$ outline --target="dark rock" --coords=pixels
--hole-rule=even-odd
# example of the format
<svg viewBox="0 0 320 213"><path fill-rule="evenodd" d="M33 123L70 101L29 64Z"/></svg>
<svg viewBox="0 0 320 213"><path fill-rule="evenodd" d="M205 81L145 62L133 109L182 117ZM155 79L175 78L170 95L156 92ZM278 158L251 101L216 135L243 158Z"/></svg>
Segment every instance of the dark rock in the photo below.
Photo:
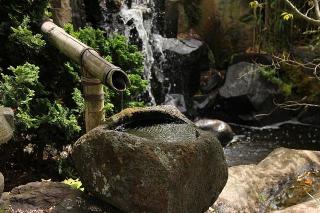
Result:
<svg viewBox="0 0 320 213"><path fill-rule="evenodd" d="M236 53L244 52L250 48L252 48L253 32L254 25L252 24L253 20L252 11L248 4L248 0L241 0L237 1L231 0L202 0L199 5L201 12L201 19L195 28L198 33L210 47L214 53L216 64L219 68L225 68L225 65L229 63L231 56Z"/></svg>
<svg viewBox="0 0 320 213"><path fill-rule="evenodd" d="M164 106L158 107L127 109L116 115L109 118L106 124L94 129L79 139L74 145L72 156L82 181L86 189L103 200L126 212L170 212L174 213L185 212L204 212L214 201L222 190L227 179L227 167L221 146L214 136L208 132L200 130L174 107Z"/></svg>
<svg viewBox="0 0 320 213"><path fill-rule="evenodd" d="M316 59L318 59L320 53L320 49L314 46L310 45L311 46L294 46L291 50L292 53L294 57L301 59L304 63L307 63L312 61Z"/></svg>
<svg viewBox="0 0 320 213"><path fill-rule="evenodd" d="M231 65L240 63L241 62L246 62L255 64L272 65L273 60L271 55L267 54L257 53L239 53L241 54L237 54L233 55L230 63Z"/></svg>
<svg viewBox="0 0 320 213"><path fill-rule="evenodd" d="M164 104L167 105L175 106L180 112L185 113L187 112L187 109L184 97L182 94L166 94Z"/></svg>
<svg viewBox="0 0 320 213"><path fill-rule="evenodd" d="M202 95L197 95L193 96L193 106L194 110L198 111L209 108L213 107L214 104L217 96L218 95L218 91L213 91L208 94Z"/></svg>
<svg viewBox="0 0 320 213"><path fill-rule="evenodd" d="M297 118L298 120L299 121L306 124L316 125L320 125L320 108L316 107L310 107L306 109L305 109L299 114Z"/></svg>
<svg viewBox="0 0 320 213"><path fill-rule="evenodd" d="M216 212L271 212L268 208L277 195L279 195L285 187L290 181L295 180L302 174L309 171L319 171L320 167L320 152L316 151L296 150L283 148L279 148L275 150L266 158L256 165L256 164L235 166L229 168L229 175L228 182L217 200L207 213Z"/></svg>
<svg viewBox="0 0 320 213"><path fill-rule="evenodd" d="M196 39L182 40L171 38L164 38L159 35L154 35L154 54L155 62L152 69L153 78L152 83L152 91L158 104L164 103L165 95L169 93L174 94L183 94L187 107L188 111L192 105L190 97L198 91L200 84L200 74L201 72L209 69L208 48L204 43Z"/></svg>
<svg viewBox="0 0 320 213"><path fill-rule="evenodd" d="M207 83L203 85L202 84L200 88L202 92L207 93L218 87L218 86L222 84L223 80L222 76L218 73L216 73L207 81L209 82L205 82Z"/></svg>
<svg viewBox="0 0 320 213"><path fill-rule="evenodd" d="M212 119L202 119L195 122L195 125L201 129L204 130L212 132L218 139L221 142L222 146L226 146L233 138L234 134L231 127L226 123L220 120Z"/></svg>
<svg viewBox="0 0 320 213"><path fill-rule="evenodd" d="M7 213L27 213L31 212L42 213L62 213L66 212L75 213L88 213L92 212L115 213L120 213L120 211L109 205L100 203L94 199L86 195L80 190L73 189L69 186L63 183L59 183L55 182L46 181L44 182L34 182L14 188L10 193L3 193L0 202L0 210L3 209Z"/></svg>

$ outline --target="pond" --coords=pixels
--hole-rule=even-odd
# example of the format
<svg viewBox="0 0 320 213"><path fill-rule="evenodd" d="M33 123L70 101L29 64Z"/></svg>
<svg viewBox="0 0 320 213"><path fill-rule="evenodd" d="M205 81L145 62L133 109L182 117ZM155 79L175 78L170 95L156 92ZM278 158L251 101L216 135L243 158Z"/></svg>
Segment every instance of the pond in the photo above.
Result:
<svg viewBox="0 0 320 213"><path fill-rule="evenodd" d="M318 126L304 125L294 120L285 122L263 127L254 127L230 124L236 135L232 141L224 148L225 155L229 166L232 166L248 164L256 164L262 160L271 152L275 149L281 147L296 149L316 150L320 150L320 127Z"/></svg>

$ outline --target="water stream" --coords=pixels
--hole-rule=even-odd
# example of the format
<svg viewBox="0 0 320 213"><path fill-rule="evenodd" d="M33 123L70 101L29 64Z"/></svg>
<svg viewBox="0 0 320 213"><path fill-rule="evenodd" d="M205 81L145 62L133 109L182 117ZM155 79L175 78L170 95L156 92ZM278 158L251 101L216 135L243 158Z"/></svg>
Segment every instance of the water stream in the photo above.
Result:
<svg viewBox="0 0 320 213"><path fill-rule="evenodd" d="M320 150L319 144L320 142L320 127L301 124L293 120L286 122L272 125L259 128L232 124L231 125L236 135L232 141L224 150L227 161L229 166L257 163L264 159L267 155L275 149L281 147L296 149Z"/></svg>

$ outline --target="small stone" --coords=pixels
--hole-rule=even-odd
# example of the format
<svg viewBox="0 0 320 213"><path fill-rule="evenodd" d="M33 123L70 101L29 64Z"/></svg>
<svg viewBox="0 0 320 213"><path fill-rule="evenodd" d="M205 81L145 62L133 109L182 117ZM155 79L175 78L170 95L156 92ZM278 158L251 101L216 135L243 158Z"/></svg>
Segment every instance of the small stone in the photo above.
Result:
<svg viewBox="0 0 320 213"><path fill-rule="evenodd" d="M220 120L214 119L202 119L195 122L195 125L201 129L208 131L209 131L215 135L218 139L221 142L222 146L226 146L233 138L235 134L234 133L232 130L232 128L226 123Z"/></svg>

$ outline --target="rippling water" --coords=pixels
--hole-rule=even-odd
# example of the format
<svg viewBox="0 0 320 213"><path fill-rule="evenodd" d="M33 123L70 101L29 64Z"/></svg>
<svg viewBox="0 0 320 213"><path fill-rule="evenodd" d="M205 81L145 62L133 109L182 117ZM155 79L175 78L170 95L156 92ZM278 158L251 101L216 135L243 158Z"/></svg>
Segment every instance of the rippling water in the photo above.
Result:
<svg viewBox="0 0 320 213"><path fill-rule="evenodd" d="M163 142L170 142L168 143L177 142L192 141L196 139L198 134L196 128L189 124L184 124L168 123L166 124L154 124L149 126L137 127L125 129L123 131L128 133L153 140L157 140Z"/></svg>
<svg viewBox="0 0 320 213"><path fill-rule="evenodd" d="M257 163L264 159L267 155L275 149L281 147L296 149L320 150L320 127L305 125L293 122L284 123L260 128L249 127L247 126L231 125L236 135L232 142L224 149L225 155L229 166Z"/></svg>

